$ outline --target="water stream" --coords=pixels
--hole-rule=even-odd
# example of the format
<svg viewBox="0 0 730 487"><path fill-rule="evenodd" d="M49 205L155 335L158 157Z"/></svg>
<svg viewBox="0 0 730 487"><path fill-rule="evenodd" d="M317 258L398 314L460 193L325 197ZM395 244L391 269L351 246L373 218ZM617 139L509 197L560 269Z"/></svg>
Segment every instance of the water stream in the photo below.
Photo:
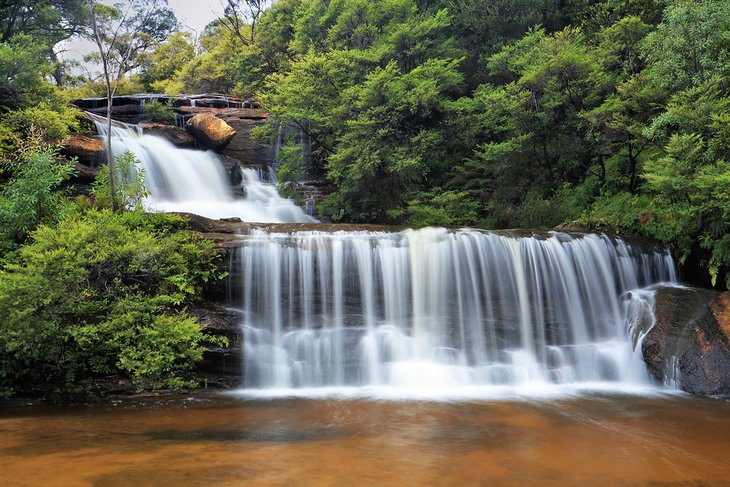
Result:
<svg viewBox="0 0 730 487"><path fill-rule="evenodd" d="M658 282L676 280L673 259L664 251L635 248L623 240L597 235L571 235L563 233L524 236L466 229L428 228L398 232L301 232L280 234L257 231L243 238L231 268L234 303L243 313L245 387L254 395L304 394L365 395L408 397L480 397L509 394L542 394L569 389L603 389L628 390L654 387L625 321L629 299L622 299L623 292Z"/></svg>
<svg viewBox="0 0 730 487"><path fill-rule="evenodd" d="M90 406L0 410L0 485L9 486L294 486L434 487L453 486L727 486L730 478L730 402L685 396L646 397L586 395L549 401L401 402L397 401L293 400L246 401L229 397L196 395L189 397L139 397Z"/></svg>
<svg viewBox="0 0 730 487"><path fill-rule="evenodd" d="M562 390L644 390L656 387L648 375L640 353L640 338L628 328L627 309L635 309L623 293L660 282L676 282L674 262L667 252L600 235L540 234L428 228L393 232L307 231L284 233L257 231L241 237L230 267L231 306L242 310L244 394L271 396L295 394L375 395L439 398L551 393ZM140 134L140 128L116 122L112 128L113 154L130 149L139 159L150 193L146 207L167 211L185 211L215 218L237 216L249 222L312 222L300 208L277 194L275 185L266 183L251 169L242 170L246 198L236 200L220 159L214 153L179 149L159 137ZM98 130L105 134L103 119L96 118Z"/></svg>
<svg viewBox="0 0 730 487"><path fill-rule="evenodd" d="M219 157L214 152L178 148L163 138L151 135L143 135L141 127L114 121L112 125L112 154L117 156L128 150L134 153L144 174L145 182L150 195L143 204L150 210L193 213L211 218L237 217L250 222L312 222L316 221L291 201L280 196L277 191L276 184L262 181L257 171L247 168L240 168L246 198L235 198L229 177ZM106 119L92 114L87 114L95 123L99 133L104 137L107 132Z"/></svg>

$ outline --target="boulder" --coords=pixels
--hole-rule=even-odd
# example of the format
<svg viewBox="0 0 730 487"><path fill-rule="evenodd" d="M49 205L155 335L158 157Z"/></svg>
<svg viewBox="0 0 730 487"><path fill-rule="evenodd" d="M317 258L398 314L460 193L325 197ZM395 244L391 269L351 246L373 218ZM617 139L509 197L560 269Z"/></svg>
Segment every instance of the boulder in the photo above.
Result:
<svg viewBox="0 0 730 487"><path fill-rule="evenodd" d="M191 148L196 146L196 140L191 133L186 130L176 126L158 123L142 123L140 126L145 134L148 134L164 138L176 146Z"/></svg>
<svg viewBox="0 0 730 487"><path fill-rule="evenodd" d="M76 157L80 163L90 167L94 167L103 161L104 143L101 139L80 134L72 133L62 142L60 152L64 155L70 157Z"/></svg>
<svg viewBox="0 0 730 487"><path fill-rule="evenodd" d="M186 128L195 138L200 146L219 151L224 149L230 142L236 134L235 130L223 120L210 113L200 113L193 116L186 124Z"/></svg>
<svg viewBox="0 0 730 487"><path fill-rule="evenodd" d="M655 377L664 382L676 380L684 391L696 394L709 395L730 394L730 292L718 292L705 289L686 287L661 287L656 290L654 305L655 323L642 342L642 353L650 371Z"/></svg>

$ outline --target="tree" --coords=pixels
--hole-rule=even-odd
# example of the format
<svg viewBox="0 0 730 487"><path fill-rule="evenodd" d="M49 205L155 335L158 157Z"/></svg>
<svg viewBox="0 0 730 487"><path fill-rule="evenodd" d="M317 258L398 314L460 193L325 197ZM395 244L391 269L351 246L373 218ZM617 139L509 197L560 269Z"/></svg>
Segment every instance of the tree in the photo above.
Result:
<svg viewBox="0 0 730 487"><path fill-rule="evenodd" d="M160 45L150 53L146 53L140 63L142 67L141 79L147 90L162 93L171 93L183 91L176 89L175 83L177 78L186 64L193 60L195 56L195 47L191 38L191 34L186 32L176 32L170 36L168 40Z"/></svg>
<svg viewBox="0 0 730 487"><path fill-rule="evenodd" d="M87 4L91 18L93 37L98 49L107 96L107 126L106 143L107 163L110 174L116 174L111 148L111 135L113 98L124 74L135 66L136 57L147 49L154 43L165 39L176 25L174 14L167 6L166 0L129 0L125 3L110 7L87 0ZM119 209L115 182L113 176L110 180L110 188L112 207L115 210Z"/></svg>
<svg viewBox="0 0 730 487"><path fill-rule="evenodd" d="M50 74L50 66L43 53L44 47L28 35L20 34L5 42L0 42L0 113L11 109L15 109L25 106L43 96L51 89L44 81L44 75Z"/></svg>
<svg viewBox="0 0 730 487"><path fill-rule="evenodd" d="M26 34L45 44L49 50L57 43L70 37L84 32L88 21L88 12L84 6L84 0L11 0L0 2L0 42L5 42L19 34Z"/></svg>
<svg viewBox="0 0 730 487"><path fill-rule="evenodd" d="M232 32L246 45L250 45L254 44L255 40L257 22L266 8L266 0L226 0L223 16L219 19L221 24Z"/></svg>
<svg viewBox="0 0 730 487"><path fill-rule="evenodd" d="M714 76L730 77L730 6L727 0L702 0L698 2L687 0L673 0L665 10L663 20L656 30L647 36L645 44L645 55L648 62L649 73L655 84L665 89L678 91L706 81Z"/></svg>

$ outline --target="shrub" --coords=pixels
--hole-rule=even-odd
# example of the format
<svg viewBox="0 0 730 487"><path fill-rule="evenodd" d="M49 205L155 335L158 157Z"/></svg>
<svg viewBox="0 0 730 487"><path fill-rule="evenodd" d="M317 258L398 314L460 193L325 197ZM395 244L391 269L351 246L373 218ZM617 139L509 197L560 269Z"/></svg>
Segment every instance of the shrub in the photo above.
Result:
<svg viewBox="0 0 730 487"><path fill-rule="evenodd" d="M24 151L19 162L12 169L14 175L4 188L0 200L0 253L25 239L28 232L43 223L54 223L63 217L68 208L63 194L57 188L73 173L73 165L66 161L58 158L54 148L47 146L37 145Z"/></svg>
<svg viewBox="0 0 730 487"><path fill-rule="evenodd" d="M175 124L176 116L171 103L164 104L157 100L153 100L153 101L144 105L145 113L152 121L169 124Z"/></svg>
<svg viewBox="0 0 730 487"><path fill-rule="evenodd" d="M146 216L139 212L117 213L92 210L85 215L72 215L55 227L41 226L31 235L33 242L19 250L16 262L0 270L0 335L5 338L0 344L0 389L9 390L20 386L67 391L86 390L95 378L109 374L117 374L130 377L138 387L181 386L180 373L190 368L202 355L201 343L205 338L198 324L184 312L184 306L197 298L204 283L218 277L215 252L211 242L173 229L180 225L180 218L162 215Z"/></svg>
<svg viewBox="0 0 730 487"><path fill-rule="evenodd" d="M116 195L112 195L110 182L111 172L108 165L103 166L98 176L92 185L92 190L97 206L101 208L112 208L112 197L116 198L119 209L141 210L143 200L149 195L145 183L144 173L134 153L128 150L115 157L115 163L113 169L116 184L115 189Z"/></svg>

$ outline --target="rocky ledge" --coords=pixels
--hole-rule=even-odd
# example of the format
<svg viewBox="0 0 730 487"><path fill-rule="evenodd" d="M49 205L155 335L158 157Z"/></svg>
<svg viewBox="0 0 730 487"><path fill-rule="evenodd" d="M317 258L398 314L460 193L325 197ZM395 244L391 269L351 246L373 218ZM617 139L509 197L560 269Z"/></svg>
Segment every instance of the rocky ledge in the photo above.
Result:
<svg viewBox="0 0 730 487"><path fill-rule="evenodd" d="M642 353L651 373L662 382L676 381L682 390L695 394L706 395L730 395L730 292L719 292L699 288L666 286L657 288L654 295L654 324L648 332L642 344Z"/></svg>
<svg viewBox="0 0 730 487"><path fill-rule="evenodd" d="M241 385L242 365L242 341L240 324L241 316L239 312L207 303L201 306L189 309L188 312L198 320L208 334L219 337L225 337L228 341L228 346L221 346L211 343L207 344L202 361L197 364L195 370L195 378L198 383L213 386L227 388Z"/></svg>

